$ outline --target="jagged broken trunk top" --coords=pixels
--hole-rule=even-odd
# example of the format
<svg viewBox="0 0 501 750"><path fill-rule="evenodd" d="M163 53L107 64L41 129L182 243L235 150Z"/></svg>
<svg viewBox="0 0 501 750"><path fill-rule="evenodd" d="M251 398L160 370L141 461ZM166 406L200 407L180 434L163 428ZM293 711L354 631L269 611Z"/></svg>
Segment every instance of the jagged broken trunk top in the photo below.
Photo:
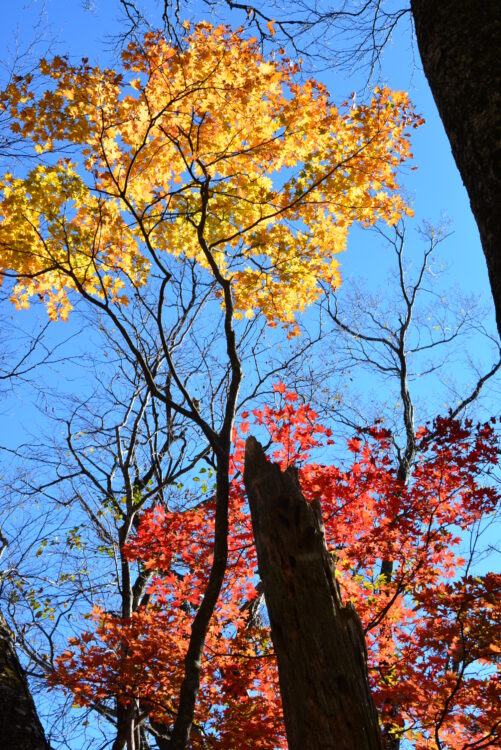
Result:
<svg viewBox="0 0 501 750"><path fill-rule="evenodd" d="M244 480L250 507L260 575L263 585L270 621L272 638L278 662L279 678L289 750L381 750L382 743L378 720L368 683L364 634L358 617L351 604L343 607L334 575L334 569L326 544L319 502L308 503L301 492L296 471L290 468L283 473L278 466L268 461L260 444L251 436L246 443Z"/></svg>

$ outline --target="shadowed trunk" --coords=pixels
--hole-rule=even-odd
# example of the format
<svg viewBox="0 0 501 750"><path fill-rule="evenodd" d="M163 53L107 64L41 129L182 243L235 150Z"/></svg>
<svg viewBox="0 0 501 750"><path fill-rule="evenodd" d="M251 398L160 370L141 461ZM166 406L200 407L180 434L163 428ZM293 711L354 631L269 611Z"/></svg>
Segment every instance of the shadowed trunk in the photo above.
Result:
<svg viewBox="0 0 501 750"><path fill-rule="evenodd" d="M244 480L250 507L259 568L269 615L273 642L278 662L279 678L289 750L382 750L378 719L368 684L365 643L362 626L352 605L343 607L334 575L333 565L326 546L319 502L307 503L300 489L295 469L289 469L284 473L274 464L268 462L261 445L251 436L246 445Z"/></svg>
<svg viewBox="0 0 501 750"><path fill-rule="evenodd" d="M0 748L11 750L50 750L37 714L24 671L19 663L8 627L0 612Z"/></svg>
<svg viewBox="0 0 501 750"><path fill-rule="evenodd" d="M501 336L501 62L501 0L484 0L477 2L468 0L410 0L422 64L448 137L456 163L469 196L472 210L477 223L486 260L495 307L498 330Z"/></svg>

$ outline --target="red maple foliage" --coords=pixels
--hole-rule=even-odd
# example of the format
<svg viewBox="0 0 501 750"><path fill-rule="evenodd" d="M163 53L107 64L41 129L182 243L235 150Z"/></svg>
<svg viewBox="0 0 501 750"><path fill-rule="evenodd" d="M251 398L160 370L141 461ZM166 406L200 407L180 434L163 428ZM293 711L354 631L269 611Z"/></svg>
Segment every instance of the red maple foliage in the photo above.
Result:
<svg viewBox="0 0 501 750"><path fill-rule="evenodd" d="M491 573L475 578L459 553L462 534L494 510L499 498L493 487L482 484L482 475L498 462L499 452L492 422L479 425L441 417L417 431L418 456L408 485L399 480L389 432L376 425L347 442L354 459L347 470L312 462L311 453L333 442L330 430L319 424L315 412L281 384L276 385L277 404L253 412L257 431L267 431L272 445L271 458L283 467L298 465L304 497L321 499L327 542L336 562L336 572L344 600L352 600L366 630L371 685L382 723L418 750L477 750L501 746L501 691L500 670L501 638L501 575ZM61 655L51 681L72 691L78 704L85 705L113 698L128 706L134 700L142 712L162 724L170 724L175 713L190 627L207 579L212 551L214 504L211 499L187 510L171 511L159 506L144 512L136 535L127 543L126 555L141 568L154 571L147 601L126 620L94 608L94 630L70 641L70 649ZM242 482L244 435L249 429L249 414L243 414L240 434L236 434L232 471L230 551L226 580L206 643L203 672L190 748L203 747L208 735L212 748L286 748L276 664L266 622L253 616L257 593L256 557ZM392 561L392 574L381 574L381 561Z"/></svg>

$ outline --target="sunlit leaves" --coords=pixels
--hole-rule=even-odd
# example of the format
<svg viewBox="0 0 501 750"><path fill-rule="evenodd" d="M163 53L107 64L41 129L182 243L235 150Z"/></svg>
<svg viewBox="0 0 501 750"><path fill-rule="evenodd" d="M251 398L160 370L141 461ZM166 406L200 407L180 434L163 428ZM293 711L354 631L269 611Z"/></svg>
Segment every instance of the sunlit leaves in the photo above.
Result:
<svg viewBox="0 0 501 750"><path fill-rule="evenodd" d="M340 280L336 255L345 248L347 230L354 221L369 225L380 219L391 223L408 210L397 192L396 169L409 155L409 129L419 123L405 94L376 89L370 104L337 109L330 101L324 87L312 80L298 83L298 67L289 61L266 61L256 43L229 29L200 23L178 49L173 47L158 33L149 33L141 44L131 43L123 56L124 74L89 66L87 60L77 67L60 57L40 63L49 88L41 95L33 90L31 77L14 81L2 95L3 106L10 110L14 129L43 154L71 150L72 160L35 168L25 178L4 177L0 207L0 266L19 280L12 299L23 308L35 293L46 299L51 317L66 317L71 306L66 294L76 291L114 303L127 303L127 288L144 285L149 268L166 253L180 259L195 259L206 272L231 282L236 313L250 317L260 310L270 324L283 323L294 328L295 316L319 296L319 280L336 287Z"/></svg>

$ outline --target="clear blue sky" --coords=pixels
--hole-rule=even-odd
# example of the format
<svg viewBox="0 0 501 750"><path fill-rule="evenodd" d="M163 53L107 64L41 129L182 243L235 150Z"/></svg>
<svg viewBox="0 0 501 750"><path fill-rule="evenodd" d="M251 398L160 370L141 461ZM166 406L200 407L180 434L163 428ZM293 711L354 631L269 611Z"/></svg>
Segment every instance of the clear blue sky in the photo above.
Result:
<svg viewBox="0 0 501 750"><path fill-rule="evenodd" d="M467 195L452 157L449 144L419 62L417 50L413 49L408 25L404 24L387 46L383 58L382 75L385 83L394 88L408 90L417 110L425 117L426 123L413 136L414 163L419 169L407 172L404 183L416 214L415 226L423 220L437 222L444 216L450 223L453 234L442 247L440 255L450 267L446 282L461 288L464 293L482 293L490 306L486 325L494 332L495 326L485 261ZM35 53L45 54L49 47L53 54L69 54L74 60L84 56L101 65L113 64L114 46L111 38L119 31L117 22L121 15L117 3L112 0L90 0L90 10L79 0L48 0L41 2L8 3L2 10L0 41L4 61L12 61L19 52L24 53L33 40ZM355 231L350 239L348 252L340 258L344 286L349 285L351 278L367 277L373 289L384 282L389 260L388 252L367 232ZM16 443L36 425L38 418L27 403L23 406L15 394L0 404L0 411L5 439ZM327 86L334 101L342 101L362 82L323 71L318 76ZM475 343L469 353L478 364L485 357L485 370L491 365L490 352ZM496 415L500 408L494 399L485 406ZM44 316L44 310L34 310L26 315ZM61 335L55 331L56 340Z"/></svg>
<svg viewBox="0 0 501 750"><path fill-rule="evenodd" d="M382 80L392 88L408 90L418 112L425 117L426 123L413 134L412 148L417 171L407 170L402 180L416 214L415 221L410 223L409 237L416 237L415 230L422 221L437 223L444 218L449 222L453 233L441 247L440 256L448 267L447 286L458 286L464 294L479 293L483 295L490 311L486 321L489 328L494 331L494 315L484 257L481 249L478 232L470 209L467 195L452 157L450 147L425 78L420 66L417 51L413 42L407 17L386 46L382 60ZM24 4L9 4L4 10L0 32L0 41L5 60L11 62L19 52L24 53L33 42L32 58L42 54L69 54L75 61L84 56L101 65L116 64L117 46L113 39L123 28L120 24L123 14L117 0L94 0L87 4L80 0L25 0ZM366 278L372 289L383 283L392 256L368 232L356 230L351 233L348 252L340 257L343 285L347 289L351 279ZM339 73L334 76L329 70L324 70L317 75L327 86L334 101L342 101L365 80L361 77ZM486 366L490 366L489 354L473 342L471 353L478 364L485 356ZM19 412L14 403L9 415L3 413L14 424L19 422ZM43 317L44 310L35 313ZM151 1L151 7L159 7ZM415 247L420 247L416 238Z"/></svg>
<svg viewBox="0 0 501 750"><path fill-rule="evenodd" d="M467 195L454 162L448 142L420 64L407 17L387 45L383 54L381 77L383 82L393 88L408 90L417 110L427 122L413 133L412 146L417 171L407 169L401 180L416 214L414 221L409 223L410 251L421 249L415 230L422 221L438 222L445 217L453 233L441 247L439 256L448 268L445 284L449 287L457 286L464 294L474 293L483 294L488 306L487 327L495 332L494 315L485 262ZM80 0L25 0L24 4L10 4L4 9L0 31L0 42L6 66L10 65L17 55L29 52L31 61L41 55L68 54L77 62L82 56L102 65L116 65L118 48L113 38L123 30L123 14L117 0L94 0L86 4ZM371 290L384 285L387 271L392 262L391 253L369 232L355 229L350 236L348 251L340 256L343 290L348 290L352 281L365 278ZM28 405L20 402L20 393L0 404L5 434L12 445L39 428L38 417ZM317 75L327 86L334 102L340 102L366 81L363 75L356 76L324 70ZM491 366L492 349L484 348L481 341L472 341L468 354L484 371ZM69 324L58 324L53 327L52 340L60 340L71 330L78 330L77 320L71 320ZM415 392L433 402L437 385L428 380L421 386L418 381L414 386ZM16 324L23 324L24 316L44 319L45 310L34 304L31 310L16 319ZM450 373L465 384L465 393L475 377L471 370ZM372 380L358 375L357 386L369 393L374 386ZM495 400L485 404L487 411L497 414L499 410ZM45 375L51 386L52 371L48 370ZM444 409L443 400L433 408ZM150 6L158 9L158 5L151 0ZM9 317L13 311L6 307Z"/></svg>
<svg viewBox="0 0 501 750"><path fill-rule="evenodd" d="M449 268L446 279L447 286L457 286L464 294L481 293L488 304L487 327L495 332L494 315L485 262L467 195L452 157L450 147L422 70L407 18L386 46L382 60L382 81L391 87L408 90L418 112L425 117L426 123L413 133L412 148L417 171L407 169L402 182L417 216L409 225L411 238L416 237L415 228L424 220L437 223L445 216L453 233L441 247L440 257ZM120 24L123 14L117 0L94 0L86 4L80 0L25 0L24 4L10 3L4 8L0 30L0 42L6 67L12 63L16 56L29 53L31 61L41 55L68 54L76 61L83 57L104 66L117 64L118 47L113 38L124 28ZM386 271L391 263L391 254L368 231L354 230L350 237L348 251L340 257L343 289L349 289L352 280L366 278L371 289L385 284ZM29 433L38 428L38 418L28 406L22 408L18 394L0 404L5 434L12 445L22 438L24 429ZM362 84L365 78L323 70L317 75L327 86L335 103L341 101ZM477 365L484 363L484 371L491 366L492 351L483 348L481 343L473 341L468 353ZM52 327L54 341L63 338L69 330L77 330L77 321ZM32 309L18 318L20 326L33 315L44 320L45 311L34 304ZM473 384L474 375L466 371L451 373ZM369 377L365 382L359 379L357 385L370 391L372 385ZM493 413L500 411L495 400L485 406ZM433 402L435 394L425 384L426 395ZM409 245L417 249L421 246L417 239ZM51 370L45 375L50 385ZM12 316L12 310L7 307L7 315ZM152 0L151 7L158 7Z"/></svg>
<svg viewBox="0 0 501 750"><path fill-rule="evenodd" d="M418 112L424 115L427 123L413 134L413 152L418 170L407 175L405 183L418 219L438 222L443 215L450 221L454 234L447 242L444 253L452 262L450 279L458 282L466 290L488 294L488 277L477 230L469 205L468 198L451 154L450 148L412 41L408 23L404 20L386 47L383 57L382 75L385 82L393 88L408 90ZM10 3L3 9L0 41L4 60L12 60L18 50L23 52L33 40L37 40L36 49L43 54L49 46L53 53L68 54L75 59L85 56L102 65L113 63L113 54L116 48L112 38L120 30L119 19L123 18L117 2L100 0L85 3L80 0L32 0L19 3ZM357 243L356 251L341 257L346 276L353 271L359 275L361 267L369 275L380 273L381 261L368 241ZM348 77L339 73L336 78L328 71L322 71L317 75L328 87L334 101L342 100L360 85L362 78Z"/></svg>

